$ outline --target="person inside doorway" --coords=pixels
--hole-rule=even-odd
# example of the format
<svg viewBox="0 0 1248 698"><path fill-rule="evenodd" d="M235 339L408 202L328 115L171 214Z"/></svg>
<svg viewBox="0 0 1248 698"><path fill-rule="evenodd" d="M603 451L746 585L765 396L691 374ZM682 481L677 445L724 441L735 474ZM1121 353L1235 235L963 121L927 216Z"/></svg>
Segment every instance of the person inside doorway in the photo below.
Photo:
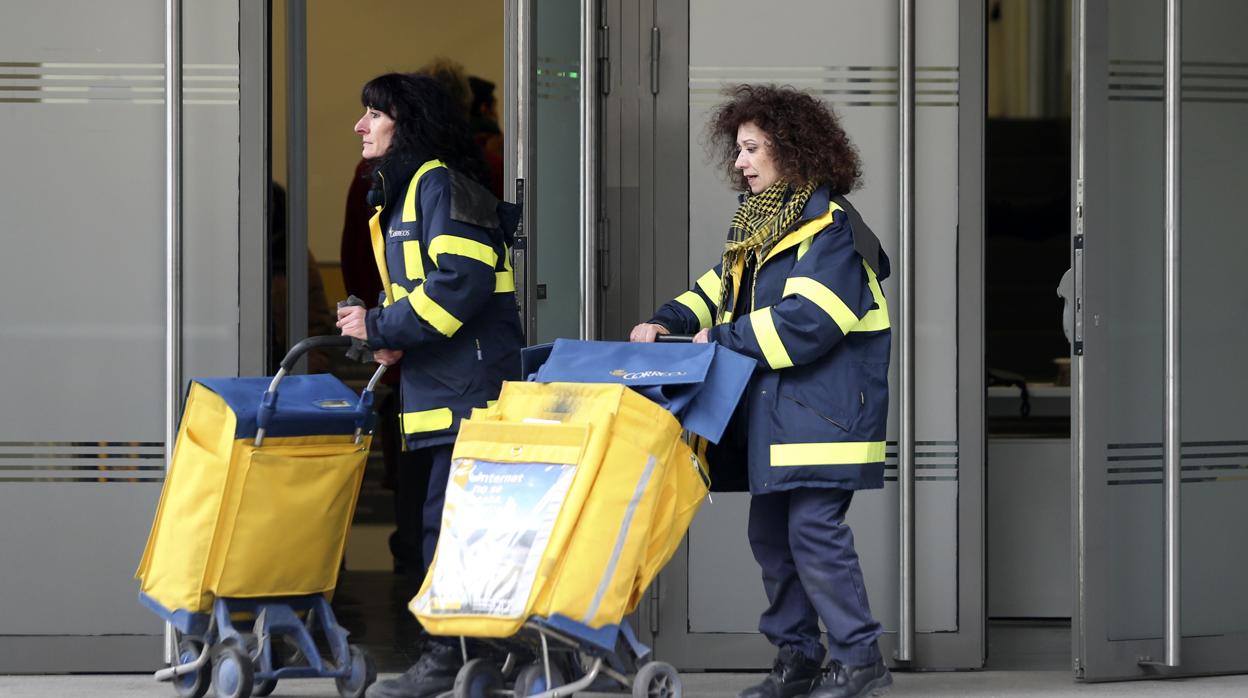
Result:
<svg viewBox="0 0 1248 698"><path fill-rule="evenodd" d="M464 110L432 77L393 73L374 78L363 87L361 101L366 110L353 129L362 139L362 155L374 165L370 201L379 208L370 223L385 299L378 308L340 307L337 324L343 334L366 341L378 363L400 366L401 423L406 450L425 453L432 472L423 511L422 557L427 569L437 544L453 445L460 421L498 396L503 381L519 378L519 354L523 341L514 286L506 258L507 241L519 216L512 205L500 202L486 189L487 172L471 136ZM431 638L415 665L398 677L373 684L366 695L372 698L422 698L451 690L462 660L458 642L450 638Z"/></svg>
<svg viewBox="0 0 1248 698"><path fill-rule="evenodd" d="M813 96L789 87L740 84L714 112L709 127L711 149L741 193L720 262L685 293L660 307L652 318L631 330L631 341L652 341L661 333L694 334L694 342L713 342L756 359L757 369L722 441L704 451L716 490L748 489L751 495L747 538L761 570L769 605L760 618L759 630L779 649L772 671L762 682L740 693L741 698L847 698L867 695L891 684L892 678L881 657L877 640L882 628L869 609L862 572L845 517L855 490L883 487L891 330L880 282L889 274L889 262L878 240L845 197L861 180L860 159L833 111ZM820 619L828 629L828 648L821 643ZM830 655L825 677L822 661Z"/></svg>

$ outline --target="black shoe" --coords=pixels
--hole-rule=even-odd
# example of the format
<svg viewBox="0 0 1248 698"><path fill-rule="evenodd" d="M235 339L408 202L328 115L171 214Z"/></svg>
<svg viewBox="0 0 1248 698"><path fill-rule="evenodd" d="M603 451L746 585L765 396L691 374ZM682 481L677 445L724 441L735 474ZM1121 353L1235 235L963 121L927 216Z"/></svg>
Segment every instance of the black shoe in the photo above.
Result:
<svg viewBox="0 0 1248 698"><path fill-rule="evenodd" d="M435 642L431 642L414 665L398 677L377 682L370 686L365 694L366 698L430 698L453 689L456 675L463 664L460 647Z"/></svg>
<svg viewBox="0 0 1248 698"><path fill-rule="evenodd" d="M892 683L891 674L881 658L873 664L855 667L847 667L834 659L829 666L827 674L818 687L809 694L809 698L859 698L879 695L885 692Z"/></svg>
<svg viewBox="0 0 1248 698"><path fill-rule="evenodd" d="M802 698L808 695L816 681L821 675L821 662L807 657L788 647L783 647L780 651L773 665L772 672L758 684L746 689L738 694L738 698Z"/></svg>

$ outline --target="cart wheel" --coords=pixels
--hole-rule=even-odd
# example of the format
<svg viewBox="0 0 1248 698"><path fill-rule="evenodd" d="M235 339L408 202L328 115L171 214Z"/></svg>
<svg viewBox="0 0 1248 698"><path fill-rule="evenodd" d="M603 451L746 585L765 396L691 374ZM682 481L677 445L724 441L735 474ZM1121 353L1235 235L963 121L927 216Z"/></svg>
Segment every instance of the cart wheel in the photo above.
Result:
<svg viewBox="0 0 1248 698"><path fill-rule="evenodd" d="M182 698L201 698L207 693L212 677L212 666L210 662L206 662L195 672L178 676L173 680L173 686L176 694ZM184 637L179 643L179 650L176 664L187 664L196 660L203 651L203 643L198 640Z"/></svg>
<svg viewBox="0 0 1248 698"><path fill-rule="evenodd" d="M514 693L517 698L536 695L566 684L567 680L560 668L553 661L551 667L551 680L548 686L544 668L541 662L526 664L517 675L514 688Z"/></svg>
<svg viewBox="0 0 1248 698"><path fill-rule="evenodd" d="M250 658L245 650L233 644L222 644L214 647L212 674L212 684L217 698L249 698L253 685L253 668Z"/></svg>
<svg viewBox="0 0 1248 698"><path fill-rule="evenodd" d="M266 679L256 682L250 696L259 698L263 698L272 694L276 688L278 682L277 679Z"/></svg>
<svg viewBox="0 0 1248 698"><path fill-rule="evenodd" d="M477 658L469 661L461 668L456 677L453 689L453 698L487 698L504 688L504 680L500 669L485 659Z"/></svg>
<svg viewBox="0 0 1248 698"><path fill-rule="evenodd" d="M376 681L376 667L371 657L357 646L351 645L349 649L350 661L350 676L336 678L335 682L339 694L344 698L362 698L370 685Z"/></svg>
<svg viewBox="0 0 1248 698"><path fill-rule="evenodd" d="M678 672L672 665L664 662L649 662L642 666L633 679L632 694L634 698L679 698L683 695L682 686Z"/></svg>

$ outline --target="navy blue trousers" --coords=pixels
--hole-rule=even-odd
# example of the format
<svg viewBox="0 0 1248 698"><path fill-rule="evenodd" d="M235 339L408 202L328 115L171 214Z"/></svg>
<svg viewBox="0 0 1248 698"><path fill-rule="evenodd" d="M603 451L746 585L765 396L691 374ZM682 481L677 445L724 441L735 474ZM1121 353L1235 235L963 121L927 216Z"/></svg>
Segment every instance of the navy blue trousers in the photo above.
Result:
<svg viewBox="0 0 1248 698"><path fill-rule="evenodd" d="M748 535L754 557L760 566L769 606L760 619L759 630L777 647L790 647L813 659L822 660L825 656L818 623L821 618L828 632L828 655L846 665L857 666L874 663L880 658L877 640L882 626L872 617L851 530L844 520L854 491L830 488L801 488L751 498Z"/></svg>
<svg viewBox="0 0 1248 698"><path fill-rule="evenodd" d="M421 449L428 452L428 458L430 473L422 514L423 521L422 532L422 557L426 572L431 566L439 537L446 490L448 484L453 444L445 444Z"/></svg>

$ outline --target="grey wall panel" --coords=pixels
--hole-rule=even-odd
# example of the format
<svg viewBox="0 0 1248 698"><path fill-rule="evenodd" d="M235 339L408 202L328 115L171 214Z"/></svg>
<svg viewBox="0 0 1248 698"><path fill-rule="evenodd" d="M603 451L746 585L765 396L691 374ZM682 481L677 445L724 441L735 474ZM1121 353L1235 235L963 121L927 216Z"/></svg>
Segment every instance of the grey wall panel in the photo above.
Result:
<svg viewBox="0 0 1248 698"><path fill-rule="evenodd" d="M0 260L0 292L15 301L13 314L0 328L0 382L11 399L0 410L0 589L0 633L7 643L21 643L17 635L41 636L50 647L64 638L102 635L159 636L162 623L137 603L134 577L163 479L165 270L163 77L164 3L156 0L108 2L23 0L5 4L5 16L22 20L0 24L5 63L0 81L0 206L6 253ZM238 9L229 3L186 3L185 49L184 375L234 375L238 364ZM134 651L87 656L92 643L68 642L55 671L149 669L154 659L132 654L152 645L143 641L116 643Z"/></svg>
<svg viewBox="0 0 1248 698"><path fill-rule="evenodd" d="M137 582L133 581L159 495L159 483L92 482L86 483L51 482L47 483L5 483L0 486L0 509L6 525L0 526L0 550L4 551L5 564L0 567L0 633L7 635L66 635L159 634L162 624L159 618L138 606Z"/></svg>

